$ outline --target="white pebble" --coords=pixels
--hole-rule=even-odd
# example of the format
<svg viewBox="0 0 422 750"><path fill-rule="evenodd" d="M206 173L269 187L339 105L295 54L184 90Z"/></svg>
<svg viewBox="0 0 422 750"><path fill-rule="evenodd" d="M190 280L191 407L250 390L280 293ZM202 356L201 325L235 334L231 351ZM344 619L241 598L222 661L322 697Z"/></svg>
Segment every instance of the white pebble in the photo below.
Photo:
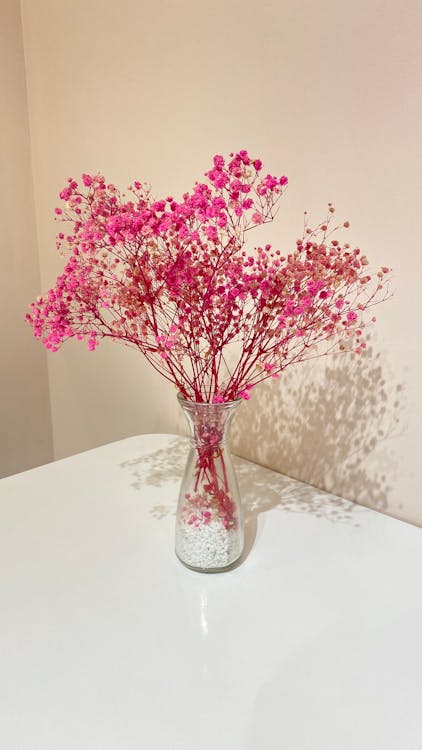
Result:
<svg viewBox="0 0 422 750"><path fill-rule="evenodd" d="M231 564L241 555L241 535L238 531L231 529L225 529L223 525L217 521L212 522L195 527L186 523L178 523L176 531L176 551L180 559L186 564L196 568L207 569L214 569L223 568Z"/></svg>

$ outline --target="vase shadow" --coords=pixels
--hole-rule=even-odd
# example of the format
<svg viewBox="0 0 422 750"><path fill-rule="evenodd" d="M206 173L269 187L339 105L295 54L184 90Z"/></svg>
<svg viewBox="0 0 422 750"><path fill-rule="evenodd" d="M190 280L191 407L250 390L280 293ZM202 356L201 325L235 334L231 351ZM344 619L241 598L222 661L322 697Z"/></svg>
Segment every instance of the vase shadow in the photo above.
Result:
<svg viewBox="0 0 422 750"><path fill-rule="evenodd" d="M248 557L257 535L259 516L271 510L278 509L283 512L309 513L317 517L323 517L333 522L345 522L357 525L358 506L353 503L297 480L268 469L234 455L233 461L239 486L245 525L245 545L243 555L234 567L238 566ZM172 484L172 496L170 502L154 505L149 511L155 519L160 520L176 513L178 486L182 478L190 445L187 437L175 436L165 448L154 451L149 454L123 462L120 467L131 472L131 486L138 491L144 483L157 487Z"/></svg>
<svg viewBox="0 0 422 750"><path fill-rule="evenodd" d="M249 555L256 538L259 526L259 517L267 512L275 510L288 513L306 513L318 518L323 518L334 523L346 523L358 526L358 518L362 508L350 501L324 491L305 483L235 456L234 461L243 506L245 525L245 549L240 563Z"/></svg>

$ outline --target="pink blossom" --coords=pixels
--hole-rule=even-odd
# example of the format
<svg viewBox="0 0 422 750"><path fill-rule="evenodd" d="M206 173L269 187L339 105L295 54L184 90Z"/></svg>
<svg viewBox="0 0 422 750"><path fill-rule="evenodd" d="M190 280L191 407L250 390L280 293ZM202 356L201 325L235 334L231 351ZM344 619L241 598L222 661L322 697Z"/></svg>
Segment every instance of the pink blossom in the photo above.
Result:
<svg viewBox="0 0 422 750"><path fill-rule="evenodd" d="M224 157L220 155L216 155L213 159L214 164L218 169L222 169L224 166L225 162Z"/></svg>
<svg viewBox="0 0 422 750"><path fill-rule="evenodd" d="M245 390L242 390L238 392L238 397L244 400L248 400L250 399L250 395L249 391Z"/></svg>
<svg viewBox="0 0 422 750"><path fill-rule="evenodd" d="M290 252L274 251L269 243L246 252L249 230L272 220L288 178L261 174L262 162L243 149L228 158L216 154L204 181L199 181L178 200L171 196L154 199L141 181L135 181L126 196L101 175L82 175L81 187L70 177L60 194L67 210L57 209L59 219L73 222L70 230L58 234L57 247L67 258L53 288L31 305L26 319L49 352L56 352L66 340L75 337L93 351L103 339L111 338L138 349L188 400L221 403L238 398L249 399L252 387L269 377L277 377L288 366L316 355L337 350L362 352L365 347L362 332L366 310L389 295L385 285L389 270L385 265L373 278L366 273L367 257L332 237L330 204L327 219L311 230L305 219L305 230ZM231 369L226 366L226 347L236 346L237 358ZM360 327L355 331L356 316L359 309Z"/></svg>

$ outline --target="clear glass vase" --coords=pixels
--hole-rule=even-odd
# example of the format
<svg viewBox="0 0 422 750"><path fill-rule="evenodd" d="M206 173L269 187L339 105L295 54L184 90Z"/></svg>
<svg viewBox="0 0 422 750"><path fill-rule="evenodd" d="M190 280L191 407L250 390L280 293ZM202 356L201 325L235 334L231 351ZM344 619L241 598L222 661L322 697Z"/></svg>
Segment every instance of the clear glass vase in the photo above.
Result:
<svg viewBox="0 0 422 750"><path fill-rule="evenodd" d="M203 572L221 572L231 567L241 557L244 541L240 497L235 473L230 453L228 440L231 419L240 400L218 404L188 402L179 393L178 399L189 424L191 435L191 446L180 490L176 521L176 553L181 562L190 568Z"/></svg>

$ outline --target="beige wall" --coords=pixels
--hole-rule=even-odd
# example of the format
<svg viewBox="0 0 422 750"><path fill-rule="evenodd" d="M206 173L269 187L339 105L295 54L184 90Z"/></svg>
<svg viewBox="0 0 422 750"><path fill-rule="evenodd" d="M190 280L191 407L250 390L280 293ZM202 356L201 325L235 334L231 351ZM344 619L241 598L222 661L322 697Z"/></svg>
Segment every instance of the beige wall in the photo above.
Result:
<svg viewBox="0 0 422 750"><path fill-rule="evenodd" d="M344 359L293 370L271 388L262 388L244 409L235 434L237 450L278 469L399 516L422 523L421 485L422 395L419 388L421 299L419 285L422 270L418 221L421 186L421 2L311 0L299 2L220 0L186 2L122 0L117 4L101 0L22 0L42 289L52 284L61 264L55 256L52 210L65 177L99 169L121 186L136 178L150 180L157 194L181 194L207 168L211 155L243 147L262 157L272 172L289 174L290 186L276 224L268 229L267 239L284 247L295 242L305 208L319 219L328 201L334 201L341 216L352 221L351 239L362 246L375 263L394 266L396 295L380 312L371 357L358 363ZM133 433L178 429L174 392L129 351L104 344L95 355L71 345L48 358L56 455L61 456Z"/></svg>
<svg viewBox="0 0 422 750"><path fill-rule="evenodd" d="M24 321L28 301L39 293L40 281L36 239L25 77L20 10L19 0L3 0L0 4L0 210L1 222L0 237L2 269L0 279L0 330L1 352L0 379L0 476L11 474L52 460L52 437L46 355L31 337L31 331Z"/></svg>

